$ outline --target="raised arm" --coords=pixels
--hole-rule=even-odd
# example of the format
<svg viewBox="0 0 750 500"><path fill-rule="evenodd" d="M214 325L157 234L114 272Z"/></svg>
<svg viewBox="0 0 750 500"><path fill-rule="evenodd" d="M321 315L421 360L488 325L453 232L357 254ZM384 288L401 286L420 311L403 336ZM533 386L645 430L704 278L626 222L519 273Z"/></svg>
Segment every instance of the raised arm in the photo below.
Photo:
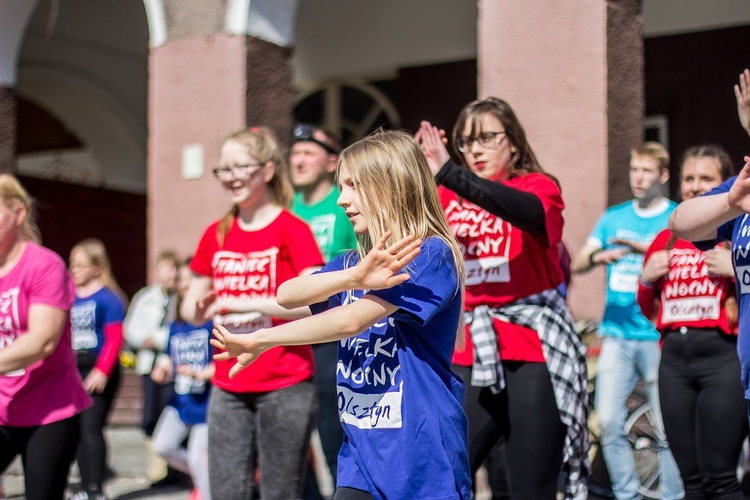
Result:
<svg viewBox="0 0 750 500"><path fill-rule="evenodd" d="M750 156L746 156L744 165L737 178L727 193L698 197L682 202L671 215L669 221L669 227L676 236L691 241L703 241L716 239L718 227L727 222L745 213L750 213Z"/></svg>
<svg viewBox="0 0 750 500"><path fill-rule="evenodd" d="M28 320L28 331L15 339L13 343L0 350L0 374L23 369L49 356L55 351L63 332L65 325L69 320L68 312L51 306L39 304L33 304L29 307Z"/></svg>
<svg viewBox="0 0 750 500"><path fill-rule="evenodd" d="M546 223L544 209L541 200L534 194L518 190L493 181L481 178L469 170L458 165L451 160L443 141L444 134L428 122L423 121L416 137L432 171L437 183L443 185L465 199L494 215L502 218L514 226L525 231L544 231Z"/></svg>
<svg viewBox="0 0 750 500"><path fill-rule="evenodd" d="M673 233L680 238L692 241L703 241L717 239L717 228L723 224L737 217L741 212L732 209L728 202L728 193L709 196L703 196L684 201L680 204L670 216L668 226Z"/></svg>
<svg viewBox="0 0 750 500"><path fill-rule="evenodd" d="M364 297L352 303L334 308L317 315L284 324L268 329L259 330L250 335L233 334L218 324L213 331L215 338L211 340L211 345L226 351L214 356L214 360L226 360L237 357L237 362L230 371L229 376L233 377L264 352L274 347L281 346L303 345L328 342L355 336L374 324L397 311L398 307L374 295L365 295Z"/></svg>
<svg viewBox="0 0 750 500"><path fill-rule="evenodd" d="M287 281L278 288L276 299L280 305L290 309L309 305L324 301L336 294L346 290L371 290L388 288L409 280L408 273L398 273L420 253L421 239L416 240L410 235L388 247L384 246L392 233L387 232L362 261L355 266L343 270L298 277Z"/></svg>
<svg viewBox="0 0 750 500"><path fill-rule="evenodd" d="M308 307L302 307L286 308L278 303L276 297L260 298L224 297L216 300L205 309L204 316L204 321L223 311L239 313L244 312L256 312L266 316L274 317L287 320L302 318L311 315Z"/></svg>
<svg viewBox="0 0 750 500"><path fill-rule="evenodd" d="M750 134L750 69L746 69L739 75L739 83L733 87L734 89L737 102L738 114L741 124L748 134Z"/></svg>

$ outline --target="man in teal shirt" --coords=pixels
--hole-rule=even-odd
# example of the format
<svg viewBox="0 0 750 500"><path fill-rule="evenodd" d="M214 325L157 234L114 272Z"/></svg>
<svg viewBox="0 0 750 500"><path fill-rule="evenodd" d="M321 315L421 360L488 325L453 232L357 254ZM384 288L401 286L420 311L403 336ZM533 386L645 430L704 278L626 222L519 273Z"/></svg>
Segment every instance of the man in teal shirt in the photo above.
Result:
<svg viewBox="0 0 750 500"><path fill-rule="evenodd" d="M342 208L337 205L339 191L333 182L340 145L335 136L326 130L299 123L295 128L290 158L291 178L296 190L292 212L306 221L310 226L326 262L344 251L355 249L357 243L353 228ZM343 432L339 419L336 385L337 342L312 345L315 358L319 403L318 430L326 460L335 483L338 455L343 439Z"/></svg>

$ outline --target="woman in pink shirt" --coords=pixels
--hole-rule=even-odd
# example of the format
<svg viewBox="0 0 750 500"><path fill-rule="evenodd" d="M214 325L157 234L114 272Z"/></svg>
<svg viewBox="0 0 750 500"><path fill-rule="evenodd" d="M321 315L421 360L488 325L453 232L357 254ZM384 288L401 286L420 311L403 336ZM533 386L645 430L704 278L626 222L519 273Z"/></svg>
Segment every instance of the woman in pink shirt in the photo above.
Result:
<svg viewBox="0 0 750 500"><path fill-rule="evenodd" d="M76 452L80 431L79 414L92 403L82 386L71 344L69 312L75 298L75 288L62 259L51 251L39 245L39 232L32 217L32 200L15 178L6 174L0 174L0 474L20 454L23 460L25 479L25 495L28 500L63 499L68 472Z"/></svg>

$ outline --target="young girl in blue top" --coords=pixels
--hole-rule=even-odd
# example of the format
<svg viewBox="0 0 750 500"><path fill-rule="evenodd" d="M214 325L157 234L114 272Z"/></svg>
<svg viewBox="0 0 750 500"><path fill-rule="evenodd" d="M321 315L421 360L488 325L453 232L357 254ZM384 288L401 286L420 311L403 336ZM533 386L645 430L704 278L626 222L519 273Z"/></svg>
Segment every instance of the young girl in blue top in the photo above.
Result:
<svg viewBox="0 0 750 500"><path fill-rule="evenodd" d="M308 305L315 316L245 335L231 334L222 327L215 328L213 345L227 350L215 359L238 358L229 375L234 375L274 346L316 343L338 340L337 391L339 412L345 435L339 458L335 500L397 498L467 499L471 497L467 442L467 421L462 408L465 386L450 368L462 308L463 264L460 249L450 233L438 199L432 174L418 145L406 132L377 132L344 150L338 160L337 177L341 192L338 204L343 207L358 237L358 251L338 256L315 275L298 277L281 284L276 300L287 309Z"/></svg>
<svg viewBox="0 0 750 500"><path fill-rule="evenodd" d="M114 278L105 246L100 240L91 238L80 242L71 249L69 267L76 289L76 297L71 312L72 344L77 356L77 363L84 387L95 403L81 414L81 437L78 448L77 458L81 479L81 490L75 493L73 499L104 499L102 488L106 467L107 447L103 432L120 381L119 354L123 341L123 322L127 305L126 297Z"/></svg>
<svg viewBox="0 0 750 500"><path fill-rule="evenodd" d="M214 374L214 366L211 360L211 348L209 342L212 320L200 325L193 325L184 320L179 313L181 304L188 289L193 275L187 260L178 270L177 301L176 307L177 317L170 327L166 351L158 357L151 377L158 383L164 383L170 379L174 379L174 395L170 403L162 412L156 425L153 437L154 451L165 458L169 466L191 476L195 487L189 499L211 500L208 470L208 436L207 413L210 390L210 381ZM189 436L187 449L182 447L182 442Z"/></svg>

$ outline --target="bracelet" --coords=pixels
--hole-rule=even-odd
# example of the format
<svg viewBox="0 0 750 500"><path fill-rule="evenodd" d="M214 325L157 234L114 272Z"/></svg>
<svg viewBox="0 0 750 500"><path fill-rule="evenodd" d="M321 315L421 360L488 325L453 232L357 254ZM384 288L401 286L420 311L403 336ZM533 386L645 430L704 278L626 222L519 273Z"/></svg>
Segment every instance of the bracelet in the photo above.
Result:
<svg viewBox="0 0 750 500"><path fill-rule="evenodd" d="M639 285L645 288L646 288L650 289L654 287L654 284L645 282L641 279L639 277Z"/></svg>
<svg viewBox="0 0 750 500"><path fill-rule="evenodd" d="M594 267L598 264L594 262L594 256L602 251L601 249L597 249L591 253L589 257L589 261L590 267Z"/></svg>

